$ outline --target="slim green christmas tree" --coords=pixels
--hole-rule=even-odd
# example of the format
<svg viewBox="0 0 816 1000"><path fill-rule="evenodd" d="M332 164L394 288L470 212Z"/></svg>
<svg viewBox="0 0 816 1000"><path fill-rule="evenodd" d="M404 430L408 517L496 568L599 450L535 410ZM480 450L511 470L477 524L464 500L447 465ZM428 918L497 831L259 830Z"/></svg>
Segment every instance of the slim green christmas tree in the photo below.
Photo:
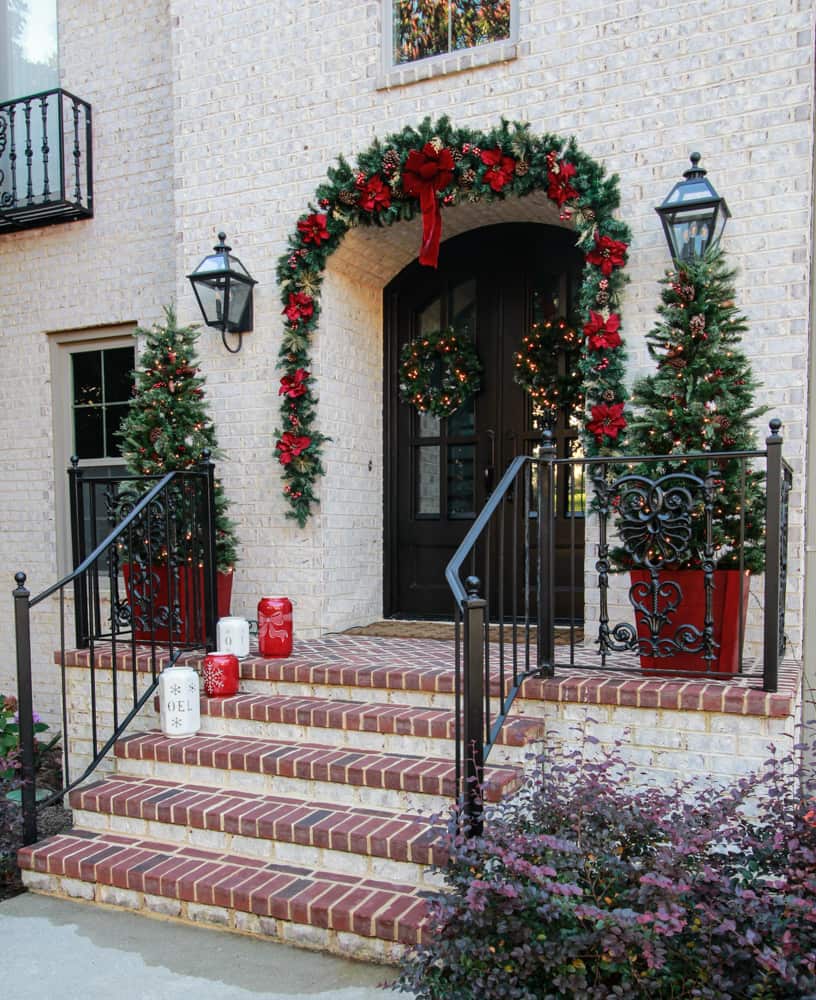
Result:
<svg viewBox="0 0 816 1000"><path fill-rule="evenodd" d="M758 385L740 345L748 324L735 305L734 271L727 266L722 249L714 247L703 257L680 263L664 278L658 322L647 336L648 351L658 370L634 384L633 401L636 414L631 422L627 450L632 454L667 454L756 450L758 445L752 422L767 410L754 405L754 394ZM715 558L719 568L739 567L741 547L743 567L757 573L764 564L763 512L765 503L762 472L746 469L737 461L720 460L717 465L717 491L713 514ZM688 565L699 565L704 543L704 518L698 517L694 520ZM642 474L654 479L678 467L677 463L643 466ZM711 463L704 460L689 463L685 470L704 478Z"/></svg>
<svg viewBox="0 0 816 1000"><path fill-rule="evenodd" d="M165 324L155 324L151 330L137 329L134 335L146 338L135 376L134 397L118 433L122 441L122 454L129 472L136 475L162 475L170 471L189 469L199 463L206 449L214 459L219 456L214 426L208 416L204 393L205 379L199 375L195 346L199 331L194 327L178 327L173 307L165 307ZM228 503L221 485L216 479L215 496L216 561L218 570L229 570L236 561L236 541L234 525L227 516Z"/></svg>

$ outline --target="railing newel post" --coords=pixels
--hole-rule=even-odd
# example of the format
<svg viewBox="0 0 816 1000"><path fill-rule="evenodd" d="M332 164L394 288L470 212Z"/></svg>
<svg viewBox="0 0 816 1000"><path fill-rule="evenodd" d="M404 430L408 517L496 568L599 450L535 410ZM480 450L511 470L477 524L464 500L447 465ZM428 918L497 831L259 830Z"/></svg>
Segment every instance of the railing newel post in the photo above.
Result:
<svg viewBox="0 0 816 1000"><path fill-rule="evenodd" d="M217 596L216 516L215 495L215 467L209 450L203 450L200 468L205 477L205 501L203 505L204 590L205 632L206 647L209 652L216 648Z"/></svg>
<svg viewBox="0 0 816 1000"><path fill-rule="evenodd" d="M554 671L554 499L553 493L556 445L551 427L547 425L543 429L538 468L537 495L537 566L536 570L537 606L537 668L550 677Z"/></svg>
<svg viewBox="0 0 816 1000"><path fill-rule="evenodd" d="M484 656L486 601L479 596L480 582L476 577L468 577L465 584L468 597L463 601L464 635L463 694L463 724L464 786L462 790L464 800L464 814L468 835L473 836L482 836L484 817L483 793L485 728L484 701L485 687L484 666Z"/></svg>
<svg viewBox="0 0 816 1000"><path fill-rule="evenodd" d="M765 691L776 692L778 685L778 673L780 638L780 565L782 553L781 527L782 519L782 451L781 422L777 417L769 422L770 434L766 439L766 515L765 560L764 631L763 656L763 686Z"/></svg>
<svg viewBox="0 0 816 1000"><path fill-rule="evenodd" d="M30 618L30 592L25 588L26 576L22 571L14 575L17 586L13 592L15 624L19 741L21 754L21 775L22 779L21 798L23 825L23 843L28 846L37 840L35 753L35 742L31 669Z"/></svg>

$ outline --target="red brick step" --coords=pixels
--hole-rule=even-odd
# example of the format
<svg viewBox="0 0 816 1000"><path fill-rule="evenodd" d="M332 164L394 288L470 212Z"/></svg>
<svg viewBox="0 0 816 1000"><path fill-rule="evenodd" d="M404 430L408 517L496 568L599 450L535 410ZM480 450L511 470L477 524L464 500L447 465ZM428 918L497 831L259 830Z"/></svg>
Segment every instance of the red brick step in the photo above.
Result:
<svg viewBox="0 0 816 1000"><path fill-rule="evenodd" d="M455 769L453 761L434 758L392 754L312 743L298 743L213 734L169 738L156 730L125 738L115 745L116 758L211 768L312 782L330 783L337 789L341 786L388 790L443 798L449 802L455 798ZM519 768L508 766L495 766L486 768L484 793L486 801L495 802L520 787L522 773Z"/></svg>
<svg viewBox="0 0 816 1000"><path fill-rule="evenodd" d="M72 809L273 841L424 865L443 865L447 858L444 828L416 815L394 813L379 809L352 807L317 801L305 801L279 796L261 796L229 788L215 789L210 786L180 785L173 782L120 775L106 778L73 791L69 799Z"/></svg>
<svg viewBox="0 0 816 1000"><path fill-rule="evenodd" d="M81 880L94 886L97 899L150 910L150 897L163 897L189 905L218 908L219 922L231 921L235 929L248 929L246 922L236 918L236 914L253 914L259 917L409 945L421 940L426 906L423 892L414 886L278 864L179 845L87 831L72 831L22 849L17 857L22 868L48 877L53 889L58 889L61 879ZM120 897L99 891L99 886L112 886L124 892ZM262 933L277 933L266 924Z"/></svg>

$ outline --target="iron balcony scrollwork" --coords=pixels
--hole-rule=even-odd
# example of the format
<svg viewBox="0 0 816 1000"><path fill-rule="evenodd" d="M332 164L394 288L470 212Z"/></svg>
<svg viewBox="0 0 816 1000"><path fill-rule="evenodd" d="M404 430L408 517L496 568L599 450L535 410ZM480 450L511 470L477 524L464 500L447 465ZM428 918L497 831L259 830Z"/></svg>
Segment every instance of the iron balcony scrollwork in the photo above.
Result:
<svg viewBox="0 0 816 1000"><path fill-rule="evenodd" d="M27 228L93 217L91 108L88 103L58 88L0 104L0 233L17 231Z"/></svg>

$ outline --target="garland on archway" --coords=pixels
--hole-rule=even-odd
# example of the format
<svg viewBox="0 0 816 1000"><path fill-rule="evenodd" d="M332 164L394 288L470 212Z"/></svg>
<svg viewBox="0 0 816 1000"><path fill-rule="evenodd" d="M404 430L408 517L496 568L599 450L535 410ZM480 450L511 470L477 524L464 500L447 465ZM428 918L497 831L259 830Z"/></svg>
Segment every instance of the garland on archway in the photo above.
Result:
<svg viewBox="0 0 816 1000"><path fill-rule="evenodd" d="M283 469L284 493L291 507L288 514L304 526L317 499L314 486L324 471L321 458L326 437L316 428L316 402L308 347L320 315L320 288L327 261L350 228L359 225L387 225L422 214L423 226L420 262L435 267L442 229L442 207L464 202L485 202L542 191L559 207L561 220L573 227L585 261L579 304L584 342L579 364L586 401L585 448L588 454L615 454L620 433L625 427L624 357L619 306L630 234L628 226L613 215L619 204L617 176L605 177L603 167L578 149L574 140L531 133L527 124L505 121L489 132L454 128L446 117L385 137L358 155L355 167L341 156L288 238L288 251L279 260L277 270L285 322L279 358L282 425L277 432L276 450Z"/></svg>
<svg viewBox="0 0 816 1000"><path fill-rule="evenodd" d="M451 327L443 330L428 332L409 341L404 345L400 357L400 397L403 402L414 406L420 413L429 412L438 417L449 417L480 389L482 365L472 340L467 336L458 336Z"/></svg>

